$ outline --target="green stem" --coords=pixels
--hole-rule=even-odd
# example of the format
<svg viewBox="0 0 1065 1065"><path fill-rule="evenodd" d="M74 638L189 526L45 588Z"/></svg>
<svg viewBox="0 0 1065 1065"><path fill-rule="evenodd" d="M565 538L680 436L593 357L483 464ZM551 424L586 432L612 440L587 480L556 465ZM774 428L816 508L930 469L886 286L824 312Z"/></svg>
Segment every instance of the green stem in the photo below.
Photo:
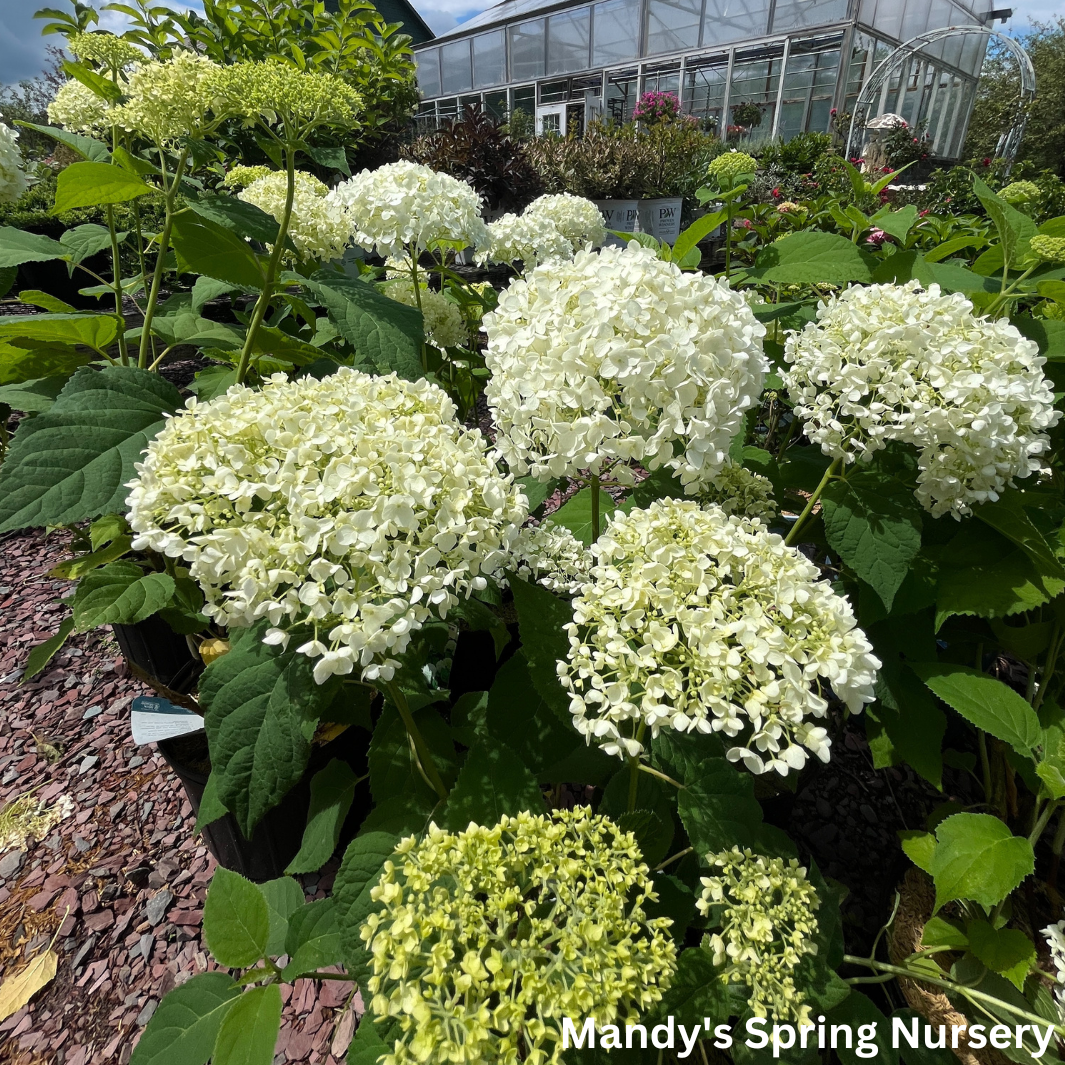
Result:
<svg viewBox="0 0 1065 1065"><path fill-rule="evenodd" d="M725 254L725 266L724 275L726 282L730 277L731 256L732 224L733 220L733 202L731 197L726 199L726 231Z"/></svg>
<svg viewBox="0 0 1065 1065"><path fill-rule="evenodd" d="M835 459L827 470L801 513L784 540L785 545L791 545L795 540L799 532L816 505L829 482L838 476L838 472L842 467L843 459Z"/></svg>
<svg viewBox="0 0 1065 1065"><path fill-rule="evenodd" d="M867 958L844 954L843 962L859 965L884 973L939 987L967 998L976 1003L987 1003L1011 1013L1042 1028L1052 1027L1060 1035L1065 1036L1065 1027L1053 1024L1044 1017L1036 1015L986 993L947 979L936 978L921 971L913 971L901 966L892 965Z"/></svg>
<svg viewBox="0 0 1065 1065"><path fill-rule="evenodd" d="M1052 853L1056 856L1060 856L1065 848L1065 808L1063 808L1052 843Z"/></svg>
<svg viewBox="0 0 1065 1065"><path fill-rule="evenodd" d="M1034 813L1039 815L1034 817L1034 823L1032 831L1029 837L1029 842L1033 847L1037 844L1052 816L1059 804L1054 801L1048 801L1042 812L1038 814L1039 808L1037 804Z"/></svg>
<svg viewBox="0 0 1065 1065"><path fill-rule="evenodd" d="M1012 284L1008 284L1008 264L1004 264L1001 290L999 294L984 313L985 317L991 317L1016 291L1019 285L1023 283L1041 263L1036 263L1021 274Z"/></svg>
<svg viewBox="0 0 1065 1065"><path fill-rule="evenodd" d="M421 297L417 250L412 244L409 249L411 265L411 275L417 308L423 319L423 336L421 344L421 357L423 372L428 373L428 354L427 343L424 336L425 331L423 306Z"/></svg>
<svg viewBox="0 0 1065 1065"><path fill-rule="evenodd" d="M1043 672L1042 678L1032 702L1033 709L1038 712L1045 696L1046 692L1055 670L1062 643L1062 631L1059 623L1055 621L1051 642ZM1034 663L1031 668L1034 675Z"/></svg>
<svg viewBox="0 0 1065 1065"><path fill-rule="evenodd" d="M600 476L597 474L593 474L590 481L591 493L591 509L592 539L593 543L597 542L600 536L601 529L600 484Z"/></svg>
<svg viewBox="0 0 1065 1065"><path fill-rule="evenodd" d="M402 719L412 742L421 768L428 782L442 800L447 798L448 793L430 752L414 720L406 699L401 689L395 683L387 683L386 688Z"/></svg>
<svg viewBox="0 0 1065 1065"><path fill-rule="evenodd" d="M983 786L985 794L985 800L990 804L992 792L992 785L991 772L985 732L978 729L977 733L978 747L980 758L982 774Z"/></svg>
<svg viewBox="0 0 1065 1065"><path fill-rule="evenodd" d="M632 813L636 808L640 761L638 755L629 759L630 776L628 794L627 811Z"/></svg>
<svg viewBox="0 0 1065 1065"><path fill-rule="evenodd" d="M116 315L123 322L118 335L120 361L123 366L129 366L128 347L125 324L120 259L117 235L114 220L113 205L107 205L106 210L108 227L110 236L113 270L113 285Z"/></svg>
<svg viewBox="0 0 1065 1065"><path fill-rule="evenodd" d="M180 180L183 175L187 157L187 148L181 151L171 184L167 187L166 177L165 156L160 148L161 173L165 191L165 218L163 231L160 235L157 256L150 293L146 304L138 355L138 366L145 369L148 365L149 348L152 323L158 301L172 229L175 203Z"/></svg>
<svg viewBox="0 0 1065 1065"><path fill-rule="evenodd" d="M285 204L279 224L278 236L269 258L262 290L255 304L237 367L236 384L243 384L248 372L256 338L272 301L292 215L295 187L295 148L287 147L286 152L287 187Z"/></svg>

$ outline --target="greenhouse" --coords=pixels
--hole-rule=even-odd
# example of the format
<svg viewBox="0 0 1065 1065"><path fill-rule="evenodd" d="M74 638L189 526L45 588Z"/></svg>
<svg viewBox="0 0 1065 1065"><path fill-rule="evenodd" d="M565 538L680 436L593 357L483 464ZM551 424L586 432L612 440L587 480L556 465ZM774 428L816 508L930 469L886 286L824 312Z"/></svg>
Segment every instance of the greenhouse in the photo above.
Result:
<svg viewBox="0 0 1065 1065"><path fill-rule="evenodd" d="M992 10L990 0L624 0L602 0L596 3L554 3L549 0L505 0L417 49L418 80L424 98L418 122L431 129L476 102L498 117L520 108L535 118L537 132L579 133L595 117L629 120L640 94L656 90L679 94L684 110L717 131L735 123L736 108L754 103L761 111L758 134L786 140L804 131L827 131L833 112L849 112L864 82L897 45L939 27L984 27L1006 13ZM953 159L962 145L986 45L986 35L976 32L934 44L909 60L887 84L879 102L879 114L894 113L928 130L936 156Z"/></svg>

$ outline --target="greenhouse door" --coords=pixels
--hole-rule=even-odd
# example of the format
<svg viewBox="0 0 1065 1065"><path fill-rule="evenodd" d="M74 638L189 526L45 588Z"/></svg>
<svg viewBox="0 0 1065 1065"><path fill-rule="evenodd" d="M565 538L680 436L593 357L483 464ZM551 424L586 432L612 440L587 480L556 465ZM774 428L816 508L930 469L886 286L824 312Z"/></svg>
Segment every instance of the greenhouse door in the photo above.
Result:
<svg viewBox="0 0 1065 1065"><path fill-rule="evenodd" d="M561 136L566 136L566 105L561 103L556 105L545 105L537 106L536 113L536 132L541 135L555 133Z"/></svg>

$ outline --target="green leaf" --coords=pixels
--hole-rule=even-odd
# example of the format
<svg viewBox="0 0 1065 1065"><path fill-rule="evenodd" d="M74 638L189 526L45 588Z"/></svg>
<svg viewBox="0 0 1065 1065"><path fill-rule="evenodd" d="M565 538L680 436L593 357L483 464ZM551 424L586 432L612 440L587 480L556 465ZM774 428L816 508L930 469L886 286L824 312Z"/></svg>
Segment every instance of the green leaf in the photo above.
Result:
<svg viewBox="0 0 1065 1065"><path fill-rule="evenodd" d="M14 410L32 413L37 413L47 410L51 407L68 379L64 376L51 376L33 380L29 380L13 384L0 385L0 403L5 403Z"/></svg>
<svg viewBox="0 0 1065 1065"><path fill-rule="evenodd" d="M49 410L19 424L0 472L0 533L35 526L71 524L123 509L129 491L126 485L135 475L134 464L164 424L163 414L176 410L183 402L176 388L156 374L134 368L108 367L102 370L82 369L75 373Z"/></svg>
<svg viewBox="0 0 1065 1065"><path fill-rule="evenodd" d="M701 947L681 951L677 959L677 968L662 999L654 1009L652 1016L655 1020L672 1016L678 1024L700 1027L707 1018L711 1026L728 1021L731 1012L727 985L722 981L720 971L714 966L712 952Z"/></svg>
<svg viewBox="0 0 1065 1065"><path fill-rule="evenodd" d="M414 750L402 719L392 703L387 701L371 738L368 756L371 792L377 803L396 796L430 801L434 806L438 797L418 767ZM457 760L447 724L438 712L431 707L426 707L413 713L414 720L446 785L453 781L457 770Z"/></svg>
<svg viewBox="0 0 1065 1065"><path fill-rule="evenodd" d="M43 642L33 647L30 652L21 679L24 682L39 674L62 647L74 628L74 621L73 617L68 617L61 623L57 632Z"/></svg>
<svg viewBox="0 0 1065 1065"><path fill-rule="evenodd" d="M883 208L871 217L871 222L885 233L899 241L903 241L918 218L918 209L916 205L910 204L898 210L893 210L888 207Z"/></svg>
<svg viewBox="0 0 1065 1065"><path fill-rule="evenodd" d="M286 941L288 933L289 919L305 905L305 896L302 888L296 880L288 875L257 885L266 902L269 922L269 931L265 953L265 957L275 957L286 953Z"/></svg>
<svg viewBox="0 0 1065 1065"><path fill-rule="evenodd" d="M31 233L13 227L3 226L0 230L0 269L15 267L27 262L36 262L53 260L67 257L70 253L60 242L49 237Z"/></svg>
<svg viewBox="0 0 1065 1065"><path fill-rule="evenodd" d="M940 262L951 257L957 252L970 248L981 248L987 245L987 241L985 237L973 234L960 236L951 238L923 254L927 262Z"/></svg>
<svg viewBox="0 0 1065 1065"><path fill-rule="evenodd" d="M700 856L729 849L735 844L750 846L754 841L762 824L762 810L754 794L753 777L738 770L724 758L703 763L698 778L687 785L678 798L678 812L692 845Z"/></svg>
<svg viewBox="0 0 1065 1065"><path fill-rule="evenodd" d="M302 776L310 754L312 737L322 714L332 702L340 683L337 677L319 686L313 679L314 661L296 652L296 639L286 651L261 643L268 623L262 621L250 629L236 630L230 651L210 664L200 679L199 700L203 708L213 774L219 774L218 796L249 839L263 815L280 801Z"/></svg>
<svg viewBox="0 0 1065 1065"><path fill-rule="evenodd" d="M178 272L200 274L234 285L251 292L261 289L264 277L259 259L245 241L227 228L191 211L175 215L170 242L175 252Z"/></svg>
<svg viewBox="0 0 1065 1065"><path fill-rule="evenodd" d="M370 284L338 274L322 271L309 280L293 275L292 279L306 286L321 302L344 338L351 343L359 356L368 361L381 373L395 372L406 380L419 380L424 374L421 358L424 330L421 314L414 308L408 307L381 294Z"/></svg>
<svg viewBox="0 0 1065 1065"><path fill-rule="evenodd" d="M1028 515L1023 505L1024 495L1012 490L1002 495L997 501L985 503L974 508L974 516L997 531L1022 549L1037 566L1041 574L1048 575L1065 580L1065 570L1042 534Z"/></svg>
<svg viewBox="0 0 1065 1065"><path fill-rule="evenodd" d="M199 347L209 347L226 350L239 350L243 345L246 336L241 329L232 325L203 318L189 309L172 314L160 315L153 319L152 331L168 345L186 344ZM138 336L140 331L131 332L130 337Z"/></svg>
<svg viewBox="0 0 1065 1065"><path fill-rule="evenodd" d="M517 478L516 482L520 485L528 500L530 513L536 512L550 495L554 492L558 485L558 480L540 481L530 475L522 478Z"/></svg>
<svg viewBox="0 0 1065 1065"><path fill-rule="evenodd" d="M994 927L984 920L973 920L968 923L968 944L971 951L987 968L1004 976L1022 992L1026 977L1036 964L1037 954L1035 946L1024 933L1016 929Z"/></svg>
<svg viewBox="0 0 1065 1065"><path fill-rule="evenodd" d="M452 831L464 831L471 822L489 826L497 824L504 815L515 815L524 811L543 812L544 804L542 794L536 780L515 753L501 743L480 744L471 749L449 796L443 816L443 826Z"/></svg>
<svg viewBox="0 0 1065 1065"><path fill-rule="evenodd" d="M867 996L858 991L853 990L844 1000L827 1014L827 1024L846 1024L854 1034L854 1047L847 1047L848 1041L845 1037L838 1042L836 1052L843 1065L862 1065L870 1059L857 1051L859 1027L872 1024L875 1035L868 1041L876 1047L875 1059L887 1065L898 1065L899 1053L893 1045L891 1027L883 1013Z"/></svg>
<svg viewBox="0 0 1065 1065"><path fill-rule="evenodd" d="M894 480L875 476L863 477L859 475L850 480L831 482L822 495L826 539L847 565L877 592L886 607L890 611L896 593L908 574L913 560L920 548L922 527L921 511L911 491L904 485Z"/></svg>
<svg viewBox="0 0 1065 1065"><path fill-rule="evenodd" d="M1042 758L1035 771L1052 799L1065 798L1065 735L1058 726L1053 726L1045 730L1042 743Z"/></svg>
<svg viewBox="0 0 1065 1065"><path fill-rule="evenodd" d="M998 279L982 276L967 268L956 263L928 263L933 279L944 291L970 294L984 292L999 292L1000 286Z"/></svg>
<svg viewBox="0 0 1065 1065"><path fill-rule="evenodd" d="M61 63L62 70L70 77L79 81L88 88L97 96L113 104L118 103L123 95L121 87L105 75L97 72L84 63L63 59Z"/></svg>
<svg viewBox="0 0 1065 1065"><path fill-rule="evenodd" d="M959 813L945 819L936 828L937 844L930 868L936 886L936 909L955 899L971 899L990 909L1011 893L1034 869L1034 853L1027 839L1013 836L1008 827L995 817L985 814Z"/></svg>
<svg viewBox="0 0 1065 1065"><path fill-rule="evenodd" d="M242 292L240 288L210 277L200 276L193 285L190 307L195 313L200 314L204 306L210 301L224 295Z"/></svg>
<svg viewBox="0 0 1065 1065"><path fill-rule="evenodd" d="M59 313L9 316L0 321L0 340L72 346L84 345L104 354L117 338L121 321L112 314L97 314Z"/></svg>
<svg viewBox="0 0 1065 1065"><path fill-rule="evenodd" d="M111 233L105 226L89 223L65 231L60 238L60 242L70 253L72 263L77 264L91 256L105 250L111 250ZM123 242L128 235L127 233L117 233L116 238L119 243Z"/></svg>
<svg viewBox="0 0 1065 1065"><path fill-rule="evenodd" d="M266 900L257 886L242 876L219 865L214 872L205 902L203 923L204 937L213 955L221 965L232 968L248 967L264 958L270 935L270 919Z"/></svg>
<svg viewBox="0 0 1065 1065"><path fill-rule="evenodd" d="M237 198L210 194L200 194L187 197L188 207L203 218L236 234L240 237L249 237L264 244L272 245L276 243L279 231L279 223L274 217L255 205Z"/></svg>
<svg viewBox="0 0 1065 1065"><path fill-rule="evenodd" d="M277 983L264 986L258 986L246 991L232 1006L220 1027L212 1058L212 1065L272 1065L280 1024L282 1005L280 988Z"/></svg>
<svg viewBox="0 0 1065 1065"><path fill-rule="evenodd" d="M392 1043L386 1044L376 1030L369 1010L363 1016L356 1031L355 1036L349 1047L347 1058L347 1065L378 1065L380 1058L394 1049Z"/></svg>
<svg viewBox="0 0 1065 1065"><path fill-rule="evenodd" d="M924 926L921 940L922 946L928 948L944 946L957 950L964 950L968 948L969 941L965 931L953 923L938 916L932 916Z"/></svg>
<svg viewBox="0 0 1065 1065"><path fill-rule="evenodd" d="M303 974L337 964L342 958L341 937L334 898L328 898L309 903L298 910L289 918L285 952L291 959L284 969L282 978L289 982Z"/></svg>
<svg viewBox="0 0 1065 1065"><path fill-rule="evenodd" d="M286 867L286 873L293 874L314 872L327 862L336 848L344 821L351 807L358 778L347 763L334 758L311 779L311 799L307 822L299 852Z"/></svg>
<svg viewBox="0 0 1065 1065"><path fill-rule="evenodd" d="M305 146L304 151L320 166L337 170L349 177L351 173L347 158L346 149L340 145L330 146Z"/></svg>
<svg viewBox="0 0 1065 1065"><path fill-rule="evenodd" d="M195 829L196 833L201 832L205 827L226 816L229 812L219 797L218 791L221 774L212 770L208 778L200 804Z"/></svg>
<svg viewBox="0 0 1065 1065"><path fill-rule="evenodd" d="M916 278L924 286L935 282L935 275L931 266L917 250L898 250L879 263L872 273L873 281L877 283L904 283Z"/></svg>
<svg viewBox="0 0 1065 1065"><path fill-rule="evenodd" d="M80 581L73 600L72 609L76 631L85 632L105 624L135 624L154 614L169 602L175 591L174 579L167 574L156 572L145 573L140 566L132 562L116 561L90 572Z"/></svg>
<svg viewBox="0 0 1065 1065"><path fill-rule="evenodd" d="M370 899L370 892L379 878L385 861L392 857L398 840L395 834L381 832L371 832L356 838L348 847L334 882L333 898L336 902L344 964L352 975L364 974L370 956L359 934L359 929L376 904Z"/></svg>
<svg viewBox="0 0 1065 1065"><path fill-rule="evenodd" d="M592 525L592 488L586 487L575 494L561 507L550 516L551 521L570 530L576 538L587 546L593 544ZM600 531L604 530L615 509L615 503L607 491L601 489L599 493L600 505Z"/></svg>
<svg viewBox="0 0 1065 1065"><path fill-rule="evenodd" d="M1030 240L1038 231L1034 221L1028 216L1019 211L993 192L980 178L974 176L973 190L990 217L994 222L998 233L1003 257L1007 265L1017 264L1027 251Z"/></svg>
<svg viewBox="0 0 1065 1065"><path fill-rule="evenodd" d="M534 686L549 707L565 721L571 720L568 696L558 680L556 668L558 661L566 658L569 648L568 638L562 628L573 620L572 606L539 585L512 578L510 584L518 617L522 645Z"/></svg>
<svg viewBox="0 0 1065 1065"><path fill-rule="evenodd" d="M1051 319L1037 319L1027 315L1016 315L1010 320L1025 337L1038 345L1040 354L1055 362L1065 360L1065 322Z"/></svg>
<svg viewBox="0 0 1065 1065"><path fill-rule="evenodd" d="M872 259L847 238L835 233L807 231L785 235L760 250L749 276L763 282L780 282L791 285L800 284L827 284L844 285L850 282L870 282Z"/></svg>
<svg viewBox="0 0 1065 1065"><path fill-rule="evenodd" d="M916 866L926 872L931 873L931 868L936 846L936 839L933 833L916 830L899 830L898 834L900 838L902 848L904 852Z"/></svg>
<svg viewBox="0 0 1065 1065"><path fill-rule="evenodd" d="M958 1060L949 1048L949 1043L944 1048L931 1048L926 1046L921 1034L915 1034L916 1047L911 1047L905 1036L899 1039L899 1052L905 1065L956 1065ZM923 1033L927 1019L910 1009L898 1009L891 1014L892 1024L897 1019L902 1022L909 1033Z"/></svg>
<svg viewBox="0 0 1065 1065"><path fill-rule="evenodd" d="M96 139L58 128L26 122L20 122L19 124L44 134L65 145L83 158L93 161L106 163L111 157L107 145Z"/></svg>
<svg viewBox="0 0 1065 1065"><path fill-rule="evenodd" d="M240 988L229 975L219 972L205 972L194 976L165 995L149 1021L132 1053L129 1065L206 1065L214 1048L219 1028L240 993Z"/></svg>
<svg viewBox="0 0 1065 1065"><path fill-rule="evenodd" d="M704 215L696 220L680 233L672 249L673 260L680 263L691 252L695 250L698 243L724 222L727 218L727 210L720 210Z"/></svg>
<svg viewBox="0 0 1065 1065"><path fill-rule="evenodd" d="M976 727L1009 744L1020 754L1031 757L1033 748L1039 746L1043 733L1036 713L1022 697L1001 681L969 667L947 663L918 663L911 667L932 691Z"/></svg>
<svg viewBox="0 0 1065 1065"><path fill-rule="evenodd" d="M59 173L53 214L60 214L77 208L110 205L127 202L152 192L152 188L135 175L122 168L109 163L90 161L75 162Z"/></svg>

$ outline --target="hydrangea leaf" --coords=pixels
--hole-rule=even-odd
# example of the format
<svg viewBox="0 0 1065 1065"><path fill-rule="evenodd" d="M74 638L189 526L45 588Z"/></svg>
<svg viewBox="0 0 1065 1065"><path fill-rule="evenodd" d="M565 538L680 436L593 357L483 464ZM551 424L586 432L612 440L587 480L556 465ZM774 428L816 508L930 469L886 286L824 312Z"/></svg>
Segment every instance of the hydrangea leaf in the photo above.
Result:
<svg viewBox="0 0 1065 1065"><path fill-rule="evenodd" d="M286 873L293 874L314 872L327 862L336 848L344 821L353 802L357 780L355 773L347 763L334 758L312 778L310 807L300 849L286 868Z"/></svg>
<svg viewBox="0 0 1065 1065"><path fill-rule="evenodd" d="M276 244L280 224L277 220L257 206L236 197L207 194L196 194L187 197L188 206L192 211L213 223L244 237L249 237L263 244ZM290 240L286 245L294 251Z"/></svg>
<svg viewBox="0 0 1065 1065"><path fill-rule="evenodd" d="M730 1006L726 983L722 981L720 971L713 965L713 953L701 947L681 951L677 959L677 969L671 980L670 986L650 1016L641 1022L648 1026L654 1021L672 1016L680 1025L701 1027L708 1018L711 1026L727 1021L730 1015Z"/></svg>
<svg viewBox="0 0 1065 1065"><path fill-rule="evenodd" d="M973 919L967 927L969 949L987 968L1004 976L1019 989L1023 991L1025 979L1038 960L1036 948L1030 939L1020 930L1009 928L996 928L986 921Z"/></svg>
<svg viewBox="0 0 1065 1065"><path fill-rule="evenodd" d="M899 1053L905 1065L956 1065L958 1060L948 1046L937 1048L925 1046L923 1038L919 1034L915 1037L916 1047L911 1047L905 1038L900 1039ZM894 1010L891 1016L892 1024L897 1018L905 1025L907 1032L923 1033L927 1018L908 1008ZM917 1024L916 1030L914 1026L915 1020Z"/></svg>
<svg viewBox="0 0 1065 1065"><path fill-rule="evenodd" d="M1065 797L1065 736L1059 726L1052 726L1045 731L1042 742L1043 751L1041 763L1036 767L1036 773L1052 798L1059 799Z"/></svg>
<svg viewBox="0 0 1065 1065"><path fill-rule="evenodd" d="M436 794L421 774L405 725L394 707L389 703L385 707L375 727L368 754L371 792L377 803L393 797L436 799ZM415 722L424 739L445 784L451 785L457 773L457 759L446 722L435 709L427 707L413 713Z"/></svg>
<svg viewBox="0 0 1065 1065"><path fill-rule="evenodd" d="M497 824L504 815L515 815L522 811L543 812L544 806L543 797L536 780L517 755L505 745L498 743L481 743L471 749L449 796L443 815L443 826L452 831L463 831L471 821L483 825Z"/></svg>
<svg viewBox="0 0 1065 1065"><path fill-rule="evenodd" d="M297 637L286 651L261 643L267 624L263 622L248 630L236 630L230 651L210 664L200 680L199 703L203 706L213 774L219 774L218 798L234 816L245 836L250 838L256 824L298 782L306 766L316 725L336 694L339 678L334 677L321 686L313 680L314 660L296 653Z"/></svg>
<svg viewBox="0 0 1065 1065"><path fill-rule="evenodd" d="M911 667L932 691L976 727L1010 745L1021 755L1032 757L1032 751L1042 743L1043 732L1037 715L1025 699L998 679L969 667L948 663L916 663Z"/></svg>
<svg viewBox="0 0 1065 1065"><path fill-rule="evenodd" d="M28 655L21 679L23 682L30 679L40 673L62 647L74 629L74 621L73 617L68 617L61 623L57 632L41 643L33 647Z"/></svg>
<svg viewBox="0 0 1065 1065"><path fill-rule="evenodd" d="M97 224L87 223L65 231L60 238L60 243L70 251L71 262L76 264L97 253L111 249L111 232L105 227ZM116 234L117 243L122 243L128 235L125 231Z"/></svg>
<svg viewBox="0 0 1065 1065"><path fill-rule="evenodd" d="M927 921L922 932L921 943L922 947L933 947L946 946L956 950L963 950L968 948L968 938L964 930L953 923L939 916L934 916Z"/></svg>
<svg viewBox="0 0 1065 1065"><path fill-rule="evenodd" d="M1027 839L1013 836L1008 827L996 817L988 814L959 813L945 819L936 829L937 845L929 867L936 887L936 910L954 899L971 899L989 909L1010 894L1034 869L1034 851Z"/></svg>
<svg viewBox="0 0 1065 1065"><path fill-rule="evenodd" d="M135 624L144 620L165 606L174 594L175 586L173 578L164 573L147 573L134 562L114 561L85 575L77 587L72 606L72 611L77 632L85 632L104 624Z"/></svg>
<svg viewBox="0 0 1065 1065"><path fill-rule="evenodd" d="M419 311L389 298L367 283L338 274L322 271L310 279L298 278L300 282L319 299L344 338L353 346L357 355L374 366L381 373L395 372L403 379L414 381L424 376L421 354L424 332L422 317Z"/></svg>
<svg viewBox="0 0 1065 1065"><path fill-rule="evenodd" d="M128 490L125 486L135 474L134 466L149 441L163 428L164 416L181 406L181 396L169 382L143 369L111 366L101 370L82 369L75 373L49 410L19 424L0 472L0 533L33 526L71 524L123 509Z"/></svg>
<svg viewBox="0 0 1065 1065"><path fill-rule="evenodd" d="M893 1044L890 1024L879 1008L865 995L858 991L852 991L847 997L827 1014L827 1024L846 1024L856 1035L861 1025L873 1025L875 1034L870 1041L876 1046L876 1060L887 1065L899 1065L899 1051ZM864 1065L869 1059L856 1051L856 1040L853 1047L847 1047L848 1039L840 1040L836 1052L843 1065Z"/></svg>
<svg viewBox="0 0 1065 1065"><path fill-rule="evenodd" d="M204 937L212 953L220 964L233 968L249 967L265 956L270 934L270 918L266 900L257 886L242 876L219 865L214 872L204 906Z"/></svg>
<svg viewBox="0 0 1065 1065"><path fill-rule="evenodd" d="M341 944L345 966L358 979L360 973L364 974L369 961L369 954L359 935L359 929L375 905L370 898L370 892L380 876L384 862L393 855L398 838L395 834L380 832L370 832L356 838L348 847L334 883L334 895L341 932Z"/></svg>
<svg viewBox="0 0 1065 1065"><path fill-rule="evenodd" d="M0 402L5 403L14 410L32 413L37 413L50 409L66 382L66 376L55 375L8 384L0 385Z"/></svg>
<svg viewBox="0 0 1065 1065"><path fill-rule="evenodd" d="M187 211L175 216L171 237L171 242L176 255L178 271L202 275L238 286L253 293L261 288L264 278L259 260L244 239L228 229L192 211Z"/></svg>
<svg viewBox="0 0 1065 1065"><path fill-rule="evenodd" d="M300 908L289 918L285 952L291 959L283 971L283 980L291 981L301 975L336 964L341 960L342 954L340 929L335 898L326 898L308 904Z"/></svg>
<svg viewBox="0 0 1065 1065"><path fill-rule="evenodd" d="M645 902L645 910L649 917L669 917L673 922L670 931L678 947L683 945L686 931L694 917L696 912L695 892L689 886L677 877L662 871L652 873L651 879L658 897L657 902Z"/></svg>
<svg viewBox="0 0 1065 1065"><path fill-rule="evenodd" d="M46 135L70 148L85 159L97 162L107 162L111 156L106 144L94 138L78 134L59 128L26 122L21 124Z"/></svg>
<svg viewBox="0 0 1065 1065"><path fill-rule="evenodd" d="M822 496L826 539L847 565L877 592L889 611L896 593L908 574L911 564L921 545L922 517L912 492L905 486L889 478L856 476L853 480L832 482Z"/></svg>
<svg viewBox="0 0 1065 1065"><path fill-rule="evenodd" d="M13 227L3 226L0 230L0 269L13 268L28 262L38 262L64 258L71 253L58 241L49 237L24 231Z"/></svg>
<svg viewBox="0 0 1065 1065"><path fill-rule="evenodd" d="M899 830L900 843L904 852L918 868L930 873L936 846L936 839L934 833L918 830Z"/></svg>
<svg viewBox="0 0 1065 1065"><path fill-rule="evenodd" d="M242 990L229 975L219 972L205 972L197 975L172 990L163 998L133 1050L129 1065L205 1065L213 1051L218 1031L224 1018Z"/></svg>
<svg viewBox="0 0 1065 1065"><path fill-rule="evenodd" d="M1010 266L1019 262L1026 252L1031 239L1038 232L1035 222L1027 215L1018 210L994 193L977 175L973 178L973 191L995 224L1000 240L999 246L1004 262Z"/></svg>
<svg viewBox="0 0 1065 1065"><path fill-rule="evenodd" d="M47 313L43 314L10 316L0 323L0 339L15 343L22 343L69 346L82 345L87 346L100 353L105 353L116 340L121 320L111 314Z"/></svg>
<svg viewBox="0 0 1065 1065"><path fill-rule="evenodd" d="M679 793L678 812L692 845L700 856L729 849L734 845L749 846L754 842L762 822L762 810L754 794L753 777L741 772L723 759L703 764L699 778L691 782Z"/></svg>
<svg viewBox="0 0 1065 1065"><path fill-rule="evenodd" d="M869 282L875 260L848 239L838 234L809 231L789 234L776 240L759 251L754 265L748 275L762 282L780 282L786 284L827 284L844 285L850 282Z"/></svg>
<svg viewBox="0 0 1065 1065"><path fill-rule="evenodd" d="M1018 546L1029 556L1039 569L1040 573L1065 580L1065 570L1042 534L1027 513L1024 506L1025 496L1015 491L1007 491L996 501L982 504L974 509L974 515ZM1035 505L1045 505L1042 500Z"/></svg>
<svg viewBox="0 0 1065 1065"><path fill-rule="evenodd" d="M551 515L551 520L556 524L568 528L578 540L589 547L593 542L592 507L592 489L588 487L579 491L561 507ZM600 506L600 532L604 529L610 517L616 509L615 504L609 493L601 490L599 494Z"/></svg>
<svg viewBox="0 0 1065 1065"><path fill-rule="evenodd" d="M258 885L267 905L269 924L269 934L265 953L267 957L275 957L286 953L285 945L288 932L288 923L291 916L305 905L305 896L302 888L296 880L287 875Z"/></svg>
<svg viewBox="0 0 1065 1065"><path fill-rule="evenodd" d="M65 167L58 176L54 210L56 214L79 208L124 203L150 193L152 188L135 175L113 164L94 161L80 161Z"/></svg>
<svg viewBox="0 0 1065 1065"><path fill-rule="evenodd" d="M349 1047L347 1057L347 1065L376 1065L383 1056L392 1050L392 1043L386 1044L376 1029L370 1011L363 1015L353 1040Z"/></svg>
<svg viewBox="0 0 1065 1065"><path fill-rule="evenodd" d="M282 1004L280 988L277 983L246 990L229 1010L221 1024L212 1057L212 1065L272 1065L281 1020Z"/></svg>
<svg viewBox="0 0 1065 1065"><path fill-rule="evenodd" d="M556 671L556 662L566 658L570 644L562 627L572 622L572 606L539 585L513 578L510 583L518 616L522 647L527 660L533 685L550 708L565 722L570 722L569 697L559 682Z"/></svg>

